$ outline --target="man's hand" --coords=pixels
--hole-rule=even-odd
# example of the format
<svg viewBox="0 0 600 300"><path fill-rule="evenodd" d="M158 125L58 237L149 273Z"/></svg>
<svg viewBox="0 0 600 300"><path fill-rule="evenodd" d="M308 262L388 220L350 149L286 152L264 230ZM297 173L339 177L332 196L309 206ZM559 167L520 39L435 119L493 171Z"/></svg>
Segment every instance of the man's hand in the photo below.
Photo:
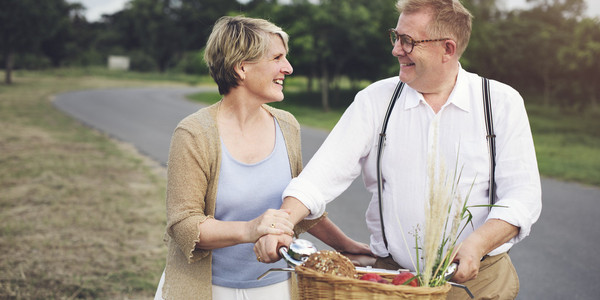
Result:
<svg viewBox="0 0 600 300"><path fill-rule="evenodd" d="M255 244L254 249L258 261L265 263L272 263L277 261L281 258L278 251L281 246L289 247L292 241L292 236L285 234L274 235L272 234L262 236Z"/></svg>
<svg viewBox="0 0 600 300"><path fill-rule="evenodd" d="M504 221L497 219L490 219L472 233L460 244L454 261L458 261L459 265L457 271L451 280L457 283L463 283L476 277L479 271L481 259L488 253L511 239L518 234L519 228Z"/></svg>
<svg viewBox="0 0 600 300"><path fill-rule="evenodd" d="M377 259L373 254L359 254L347 253L343 252L342 254L350 259L352 263L356 266L365 267L374 265Z"/></svg>
<svg viewBox="0 0 600 300"><path fill-rule="evenodd" d="M482 256L478 250L471 246L467 244L463 243L460 247L454 260L458 262L458 268L451 280L457 283L463 283L469 280L476 278L478 274L481 260Z"/></svg>

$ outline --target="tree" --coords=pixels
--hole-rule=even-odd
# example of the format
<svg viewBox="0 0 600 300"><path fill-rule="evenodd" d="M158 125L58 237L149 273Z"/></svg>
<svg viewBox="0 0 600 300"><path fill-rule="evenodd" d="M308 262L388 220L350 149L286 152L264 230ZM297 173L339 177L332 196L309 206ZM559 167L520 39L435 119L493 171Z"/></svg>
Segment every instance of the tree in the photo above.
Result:
<svg viewBox="0 0 600 300"><path fill-rule="evenodd" d="M336 91L340 78L344 75L354 79L374 79L380 77L385 71L393 60L390 54L391 49L386 29L394 26L398 17L394 7L395 0L323 0L316 4L306 0L296 0L284 7L271 5L269 9L265 7L266 1L262 0L262 6L255 4L253 12L256 16L270 19L285 29L291 37L290 46L290 56L297 74L303 74L311 78L318 76L320 80L321 94L321 104L324 110L329 110L331 105L330 90ZM381 59L389 56L389 60Z"/></svg>
<svg viewBox="0 0 600 300"><path fill-rule="evenodd" d="M576 105L582 109L588 107L595 109L598 107L598 102L600 95L600 77L600 46L600 21L597 19L591 19L587 18L578 23L568 43L560 49L558 54L559 60L565 65L570 77L574 79L574 84L570 85L568 89L574 97L565 97L562 99L573 99L569 105Z"/></svg>
<svg viewBox="0 0 600 300"><path fill-rule="evenodd" d="M12 82L11 75L14 64L14 58L17 53L36 52L39 48L41 43L46 39L51 36L60 28L62 20L68 17L68 12L65 16L65 10L60 10L68 4L63 0L48 0L44 1L28 0L2 0L0 3L0 28L0 53L4 59L5 75L5 81L8 85Z"/></svg>
<svg viewBox="0 0 600 300"><path fill-rule="evenodd" d="M169 63L175 56L183 51L183 42L185 37L179 23L177 12L177 6L181 2L174 0L133 0L127 15L130 19L133 25L133 32L137 38L143 51L153 58L161 73L166 71Z"/></svg>
<svg viewBox="0 0 600 300"><path fill-rule="evenodd" d="M542 93L544 105L552 105L560 91L573 85L574 77L566 72L568 62L560 59L559 54L562 48L571 46L567 41L571 41L574 30L582 13L583 0L536 0L536 6L529 10L513 15L513 20L523 25L525 35L521 34L521 39L513 40L513 44L520 45L518 50L523 60L516 62L516 66L524 66L516 69L522 73L516 78L523 82L530 82L530 86L537 87ZM511 26L508 22L505 27Z"/></svg>
<svg viewBox="0 0 600 300"><path fill-rule="evenodd" d="M56 26L52 33L45 39L41 42L41 51L51 60L53 67L59 67L67 58L76 56L80 46L76 44L74 32L75 28L74 27L77 23L81 24L85 21L83 14L84 7L79 3L70 4L62 2L56 9L61 17L56 20Z"/></svg>
<svg viewBox="0 0 600 300"><path fill-rule="evenodd" d="M217 19L234 11L239 11L240 5L236 0L180 0L180 5L177 9L178 20L185 36L184 43L185 50L199 50L203 48L212 30L213 25Z"/></svg>

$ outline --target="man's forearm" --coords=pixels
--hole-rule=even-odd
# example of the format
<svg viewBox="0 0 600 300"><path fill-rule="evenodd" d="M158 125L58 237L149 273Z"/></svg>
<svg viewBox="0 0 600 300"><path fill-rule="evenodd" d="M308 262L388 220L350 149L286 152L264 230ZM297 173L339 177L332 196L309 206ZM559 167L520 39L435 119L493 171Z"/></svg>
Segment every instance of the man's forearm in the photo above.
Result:
<svg viewBox="0 0 600 300"><path fill-rule="evenodd" d="M318 223L307 231L312 235L325 243L334 249L340 251L345 251L344 244L349 239L341 229L336 225L327 217L325 217Z"/></svg>
<svg viewBox="0 0 600 300"><path fill-rule="evenodd" d="M295 225L297 224L310 214L309 209L301 202L297 199L289 196L284 199L282 204L281 209L286 209L290 211L290 221Z"/></svg>
<svg viewBox="0 0 600 300"><path fill-rule="evenodd" d="M503 244L507 242L519 233L519 228L502 220L496 219L490 219L472 233L464 242L466 244L470 244L480 251L482 257Z"/></svg>

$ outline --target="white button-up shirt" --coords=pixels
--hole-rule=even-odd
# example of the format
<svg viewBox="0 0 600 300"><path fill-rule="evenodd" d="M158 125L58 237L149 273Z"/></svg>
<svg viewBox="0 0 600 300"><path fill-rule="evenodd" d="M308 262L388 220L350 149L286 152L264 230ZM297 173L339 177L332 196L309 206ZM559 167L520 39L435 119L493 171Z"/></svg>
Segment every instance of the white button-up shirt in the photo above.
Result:
<svg viewBox="0 0 600 300"><path fill-rule="evenodd" d="M436 137L439 153L452 173L455 165L463 171L458 189L464 198L472 187L468 201L468 206L489 204L489 157L486 134L481 78L460 68L454 89L446 102L437 115L425 101L422 94L406 85L395 105L390 117L382 162L383 192L383 213L388 249L384 245L381 231L377 187L377 151L382 122L392 94L399 80L397 76L376 82L359 92L323 144L298 177L292 180L282 195L296 197L311 211L309 218L316 218L325 211L326 204L340 195L362 171L365 186L372 195L366 214L366 222L371 234L370 242L373 253L384 258L390 253L401 266L413 269L415 230L418 226L422 235L425 223L425 202L428 193L427 158ZM491 97L496 144L496 162L497 206L489 211L488 207L471 208L475 229L489 219L500 219L520 228L518 236L488 254L494 255L506 252L515 243L527 236L541 213L541 188L532 136L522 97L510 86L490 80ZM469 224L458 241L467 237L473 230Z"/></svg>

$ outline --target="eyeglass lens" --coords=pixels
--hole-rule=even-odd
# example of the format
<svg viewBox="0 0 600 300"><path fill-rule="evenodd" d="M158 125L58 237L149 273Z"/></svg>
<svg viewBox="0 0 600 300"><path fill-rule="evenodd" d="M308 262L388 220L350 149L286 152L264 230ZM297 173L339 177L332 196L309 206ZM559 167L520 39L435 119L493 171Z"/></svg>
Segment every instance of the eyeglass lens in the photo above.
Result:
<svg viewBox="0 0 600 300"><path fill-rule="evenodd" d="M393 46L394 46L399 39L403 50L407 53L411 53L414 47L414 41L410 36L402 34L400 36L395 30L391 29L390 28L389 34L390 32L390 40Z"/></svg>

